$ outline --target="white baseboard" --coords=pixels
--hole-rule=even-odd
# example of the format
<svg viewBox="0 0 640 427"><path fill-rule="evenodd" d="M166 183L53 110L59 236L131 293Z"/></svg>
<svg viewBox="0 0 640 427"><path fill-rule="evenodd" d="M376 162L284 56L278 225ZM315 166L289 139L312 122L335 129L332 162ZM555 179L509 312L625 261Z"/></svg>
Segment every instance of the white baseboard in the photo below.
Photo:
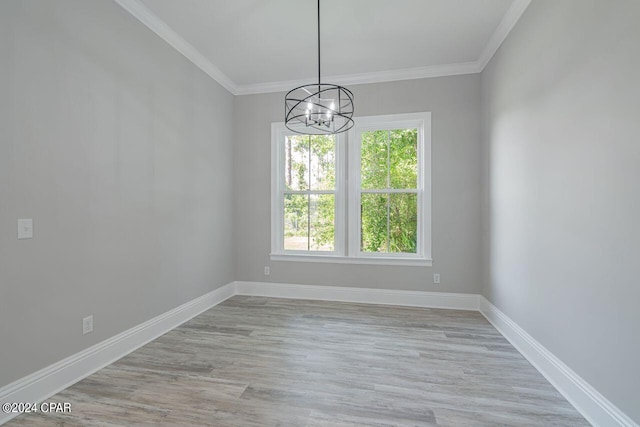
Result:
<svg viewBox="0 0 640 427"><path fill-rule="evenodd" d="M0 388L0 402L41 402L66 388L117 360L210 308L235 295L240 295L362 303L480 311L506 339L510 341L589 422L596 426L639 427L637 424L497 308L482 296L471 294L407 291L380 289L289 284L241 281L230 283L54 364L8 385ZM0 413L0 425L18 415Z"/></svg>
<svg viewBox="0 0 640 427"><path fill-rule="evenodd" d="M628 427L638 427L638 425L565 364L506 315L481 295L479 310L507 340L575 407L592 425L599 427L611 426Z"/></svg>
<svg viewBox="0 0 640 427"><path fill-rule="evenodd" d="M359 303L393 305L464 310L478 310L478 295L470 294L412 291L382 289L326 286L289 284L262 282L250 282L240 281L235 283L237 294L243 295L298 299L320 300Z"/></svg>
<svg viewBox="0 0 640 427"><path fill-rule="evenodd" d="M153 340L201 313L227 299L235 294L235 287L232 282L147 321L71 356L12 383L0 388L0 402L41 402ZM20 414L1 412L0 417L0 425Z"/></svg>

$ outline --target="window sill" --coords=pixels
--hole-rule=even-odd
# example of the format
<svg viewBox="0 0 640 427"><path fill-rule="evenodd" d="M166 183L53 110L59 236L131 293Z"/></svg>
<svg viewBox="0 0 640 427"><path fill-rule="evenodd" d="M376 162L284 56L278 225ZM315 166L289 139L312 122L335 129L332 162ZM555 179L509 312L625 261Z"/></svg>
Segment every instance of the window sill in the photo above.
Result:
<svg viewBox="0 0 640 427"><path fill-rule="evenodd" d="M432 260L421 258L406 258L384 257L353 257L330 255L317 255L295 254L270 254L270 261L277 261L310 262L345 264L391 265L396 266L412 266L425 267L432 266Z"/></svg>

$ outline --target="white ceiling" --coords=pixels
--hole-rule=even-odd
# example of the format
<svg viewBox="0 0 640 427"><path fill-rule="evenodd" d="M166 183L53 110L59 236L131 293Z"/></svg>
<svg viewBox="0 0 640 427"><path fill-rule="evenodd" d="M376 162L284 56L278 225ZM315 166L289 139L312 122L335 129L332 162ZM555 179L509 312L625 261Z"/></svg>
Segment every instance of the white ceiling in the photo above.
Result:
<svg viewBox="0 0 640 427"><path fill-rule="evenodd" d="M481 71L527 6L530 0L321 0L322 76L326 82L334 75L341 80L335 83L348 84L477 72ZM307 83L317 80L317 51L316 0L115 0L231 91L238 94L278 91L300 82Z"/></svg>

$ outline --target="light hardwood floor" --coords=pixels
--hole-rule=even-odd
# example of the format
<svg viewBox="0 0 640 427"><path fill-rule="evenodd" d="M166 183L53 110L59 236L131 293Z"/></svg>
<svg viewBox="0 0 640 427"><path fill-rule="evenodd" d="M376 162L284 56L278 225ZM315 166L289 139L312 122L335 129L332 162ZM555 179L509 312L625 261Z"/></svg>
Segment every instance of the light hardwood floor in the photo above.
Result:
<svg viewBox="0 0 640 427"><path fill-rule="evenodd" d="M235 296L55 396L51 400L72 403L72 413L57 415L25 414L9 422L9 426L131 426L135 425L198 426L305 426L309 427L400 426L580 426L589 425L557 391L477 312Z"/></svg>

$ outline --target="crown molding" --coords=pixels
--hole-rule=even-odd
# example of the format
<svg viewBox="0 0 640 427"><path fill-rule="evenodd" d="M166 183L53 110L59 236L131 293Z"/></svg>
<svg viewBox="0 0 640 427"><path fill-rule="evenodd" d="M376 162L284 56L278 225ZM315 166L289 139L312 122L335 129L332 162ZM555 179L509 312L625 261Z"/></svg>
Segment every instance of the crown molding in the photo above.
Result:
<svg viewBox="0 0 640 427"><path fill-rule="evenodd" d="M237 85L225 74L193 46L178 34L168 25L148 8L140 0L113 0L156 34L188 59L232 94L237 95Z"/></svg>
<svg viewBox="0 0 640 427"><path fill-rule="evenodd" d="M486 45L477 61L382 71L364 73L327 76L323 77L324 82L338 82L342 85L354 85L417 79L481 73L529 5L532 0L514 0ZM237 84L210 61L192 45L184 39L139 0L113 0L217 82L234 95L243 95L289 91L292 88L313 82L314 78L249 84Z"/></svg>
<svg viewBox="0 0 640 427"><path fill-rule="evenodd" d="M484 69L520 18L529 5L532 0L514 0L514 1L503 17L501 21L485 46L477 62L481 73Z"/></svg>
<svg viewBox="0 0 640 427"><path fill-rule="evenodd" d="M459 63L439 65L373 72L353 74L323 76L323 82L327 83L338 82L342 85L353 85L396 81L448 76L477 73L481 71L477 62L467 62L463 63ZM310 77L306 79L293 80L240 85L237 86L238 95L242 95L288 91L293 88L316 81L315 77Z"/></svg>

